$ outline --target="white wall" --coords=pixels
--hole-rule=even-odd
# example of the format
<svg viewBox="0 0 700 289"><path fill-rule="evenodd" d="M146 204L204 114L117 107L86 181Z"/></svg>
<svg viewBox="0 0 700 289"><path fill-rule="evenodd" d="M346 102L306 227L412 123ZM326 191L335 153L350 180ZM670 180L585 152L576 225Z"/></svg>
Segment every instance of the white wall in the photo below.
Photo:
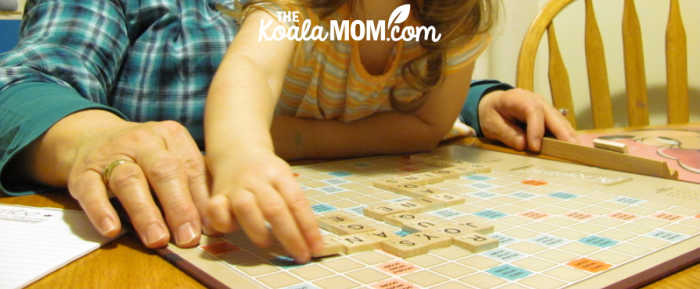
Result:
<svg viewBox="0 0 700 289"><path fill-rule="evenodd" d="M530 23L548 0L501 0L505 9L501 14L501 23L495 31L494 40L490 49L478 62L475 78L494 78L512 83L515 81L517 59L521 41ZM669 6L669 0L636 0L637 9L642 27L645 55L645 62L650 102L651 124L666 124L665 32ZM587 73L585 68L584 35L584 0L578 0L565 9L555 20L560 48L569 71L579 127L584 128L592 127L589 103ZM623 0L594 0L596 13L605 46L609 77L617 126L626 126L626 103L621 31L621 25ZM691 104L691 121L700 122L700 17L696 17L700 10L700 0L680 0L688 44L688 61ZM549 100L549 88L546 75L547 60L546 45L544 40L538 55L535 80L535 91L544 95Z"/></svg>

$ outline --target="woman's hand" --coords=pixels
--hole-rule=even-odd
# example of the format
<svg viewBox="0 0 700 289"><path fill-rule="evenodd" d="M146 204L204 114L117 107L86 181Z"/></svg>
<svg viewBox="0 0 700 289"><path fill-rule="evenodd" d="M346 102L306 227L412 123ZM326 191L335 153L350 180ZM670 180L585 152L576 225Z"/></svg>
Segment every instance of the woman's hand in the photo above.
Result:
<svg viewBox="0 0 700 289"><path fill-rule="evenodd" d="M219 232L226 233L238 230L240 226L253 243L261 247L268 247L274 244L274 236L285 249L297 262L304 263L309 261L312 254L320 252L323 246L321 236L313 213L288 164L266 148L247 151L234 151L230 154L214 156L207 154L207 162L213 177L213 196L209 203L206 214L213 228Z"/></svg>
<svg viewBox="0 0 700 289"><path fill-rule="evenodd" d="M209 195L206 167L202 155L186 128L173 121L141 123L126 122L110 112L99 110L85 110L67 116L54 125L40 138L23 151L18 160L27 175L36 181L58 187L66 187L84 210L95 228L104 236L115 237L121 232L122 224L115 210L109 201L110 193L117 197L129 216L134 228L146 246L152 248L165 246L173 235L176 245L186 247L197 246L202 228L199 212L205 208Z"/></svg>
<svg viewBox="0 0 700 289"><path fill-rule="evenodd" d="M198 245L202 224L197 208L204 209L209 195L208 190L206 166L202 155L186 128L173 121L145 123L131 123L125 122L121 125L94 135L84 140L76 152L75 161L68 178L68 188L72 196L77 199L94 226L105 236L115 236L121 231L121 223L114 209L108 199L108 191L118 198L130 218L132 224L145 246L152 248L165 246L170 239L172 233L175 243L183 248ZM163 212L159 208L152 196L155 196Z"/></svg>
<svg viewBox="0 0 700 289"><path fill-rule="evenodd" d="M518 88L505 91L493 91L482 98L478 109L481 129L485 137L500 141L516 150L523 150L540 151L542 140L546 130L550 130L555 137L562 140L577 143L577 134L566 118L552 106L544 101L543 97L532 92ZM521 124L525 125L524 129Z"/></svg>

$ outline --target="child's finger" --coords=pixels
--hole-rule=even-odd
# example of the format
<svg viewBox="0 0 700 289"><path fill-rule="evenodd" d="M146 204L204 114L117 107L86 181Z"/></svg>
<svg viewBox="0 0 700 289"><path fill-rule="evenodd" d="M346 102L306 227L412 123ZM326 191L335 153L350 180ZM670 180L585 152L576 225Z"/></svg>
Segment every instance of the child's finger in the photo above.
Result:
<svg viewBox="0 0 700 289"><path fill-rule="evenodd" d="M320 254L323 248L323 243L316 219L311 209L310 205L303 192L294 178L290 177L278 180L276 187L285 200L291 212L295 219L297 224L309 247L310 247L314 254Z"/></svg>
<svg viewBox="0 0 700 289"><path fill-rule="evenodd" d="M217 194L210 199L207 203L206 212L206 220L208 220L213 229L221 233L230 233L238 230L238 224L234 215L230 200L223 194Z"/></svg>
<svg viewBox="0 0 700 289"><path fill-rule="evenodd" d="M280 195L272 186L263 186L256 189L256 194L259 207L263 215L270 225L275 236L288 253L290 253L295 260L300 263L307 263L310 259L310 252L295 220L290 212L287 202Z"/></svg>
<svg viewBox="0 0 700 289"><path fill-rule="evenodd" d="M258 246L264 248L268 247L273 243L273 239L267 227L263 213L258 206L260 202L254 194L246 190L240 190L229 195L232 209L240 225L252 242Z"/></svg>

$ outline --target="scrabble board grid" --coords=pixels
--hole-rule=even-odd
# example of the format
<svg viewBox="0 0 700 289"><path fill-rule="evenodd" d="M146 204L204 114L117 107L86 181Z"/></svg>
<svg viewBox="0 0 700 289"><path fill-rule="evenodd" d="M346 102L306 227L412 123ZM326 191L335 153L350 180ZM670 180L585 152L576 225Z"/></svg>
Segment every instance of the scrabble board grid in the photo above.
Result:
<svg viewBox="0 0 700 289"><path fill-rule="evenodd" d="M170 247L169 251L197 266L219 281L222 274L238 275L236 281L246 282L252 288L540 288L584 287L595 284L609 285L641 271L642 265L635 271L636 264L649 263L653 266L657 254L685 248L667 258L676 257L700 246L700 208L697 194L688 193L697 188L687 184L549 161L455 146L436 153L449 164L451 160L463 160L491 168L492 172L459 176L429 186L466 198L465 203L432 210L424 213L449 222L467 216L478 218L495 226L495 232L488 235L500 241L498 247L487 251L474 253L456 246L431 250L425 254L408 258L397 257L380 249L327 258L302 266L251 245L241 233L218 238L204 238L200 248L186 250ZM364 208L410 200L407 196L375 187L374 183L381 180L414 175L441 168L416 158L398 157L376 157L292 167L317 214L342 211L356 216L369 226L403 235L411 232L362 215ZM219 270L213 270L211 264L217 264ZM628 272L618 276L615 271ZM200 259L209 259L204 265Z"/></svg>

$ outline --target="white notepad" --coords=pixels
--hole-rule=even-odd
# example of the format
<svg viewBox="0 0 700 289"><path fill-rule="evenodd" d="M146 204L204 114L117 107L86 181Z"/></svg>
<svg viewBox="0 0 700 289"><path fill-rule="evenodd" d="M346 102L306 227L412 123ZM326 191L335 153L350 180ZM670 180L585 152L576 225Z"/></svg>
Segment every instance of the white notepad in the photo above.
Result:
<svg viewBox="0 0 700 289"><path fill-rule="evenodd" d="M93 228L85 214L80 211L10 205L0 205L0 288L20 288L28 285L44 276L98 248L110 240L103 237Z"/></svg>

